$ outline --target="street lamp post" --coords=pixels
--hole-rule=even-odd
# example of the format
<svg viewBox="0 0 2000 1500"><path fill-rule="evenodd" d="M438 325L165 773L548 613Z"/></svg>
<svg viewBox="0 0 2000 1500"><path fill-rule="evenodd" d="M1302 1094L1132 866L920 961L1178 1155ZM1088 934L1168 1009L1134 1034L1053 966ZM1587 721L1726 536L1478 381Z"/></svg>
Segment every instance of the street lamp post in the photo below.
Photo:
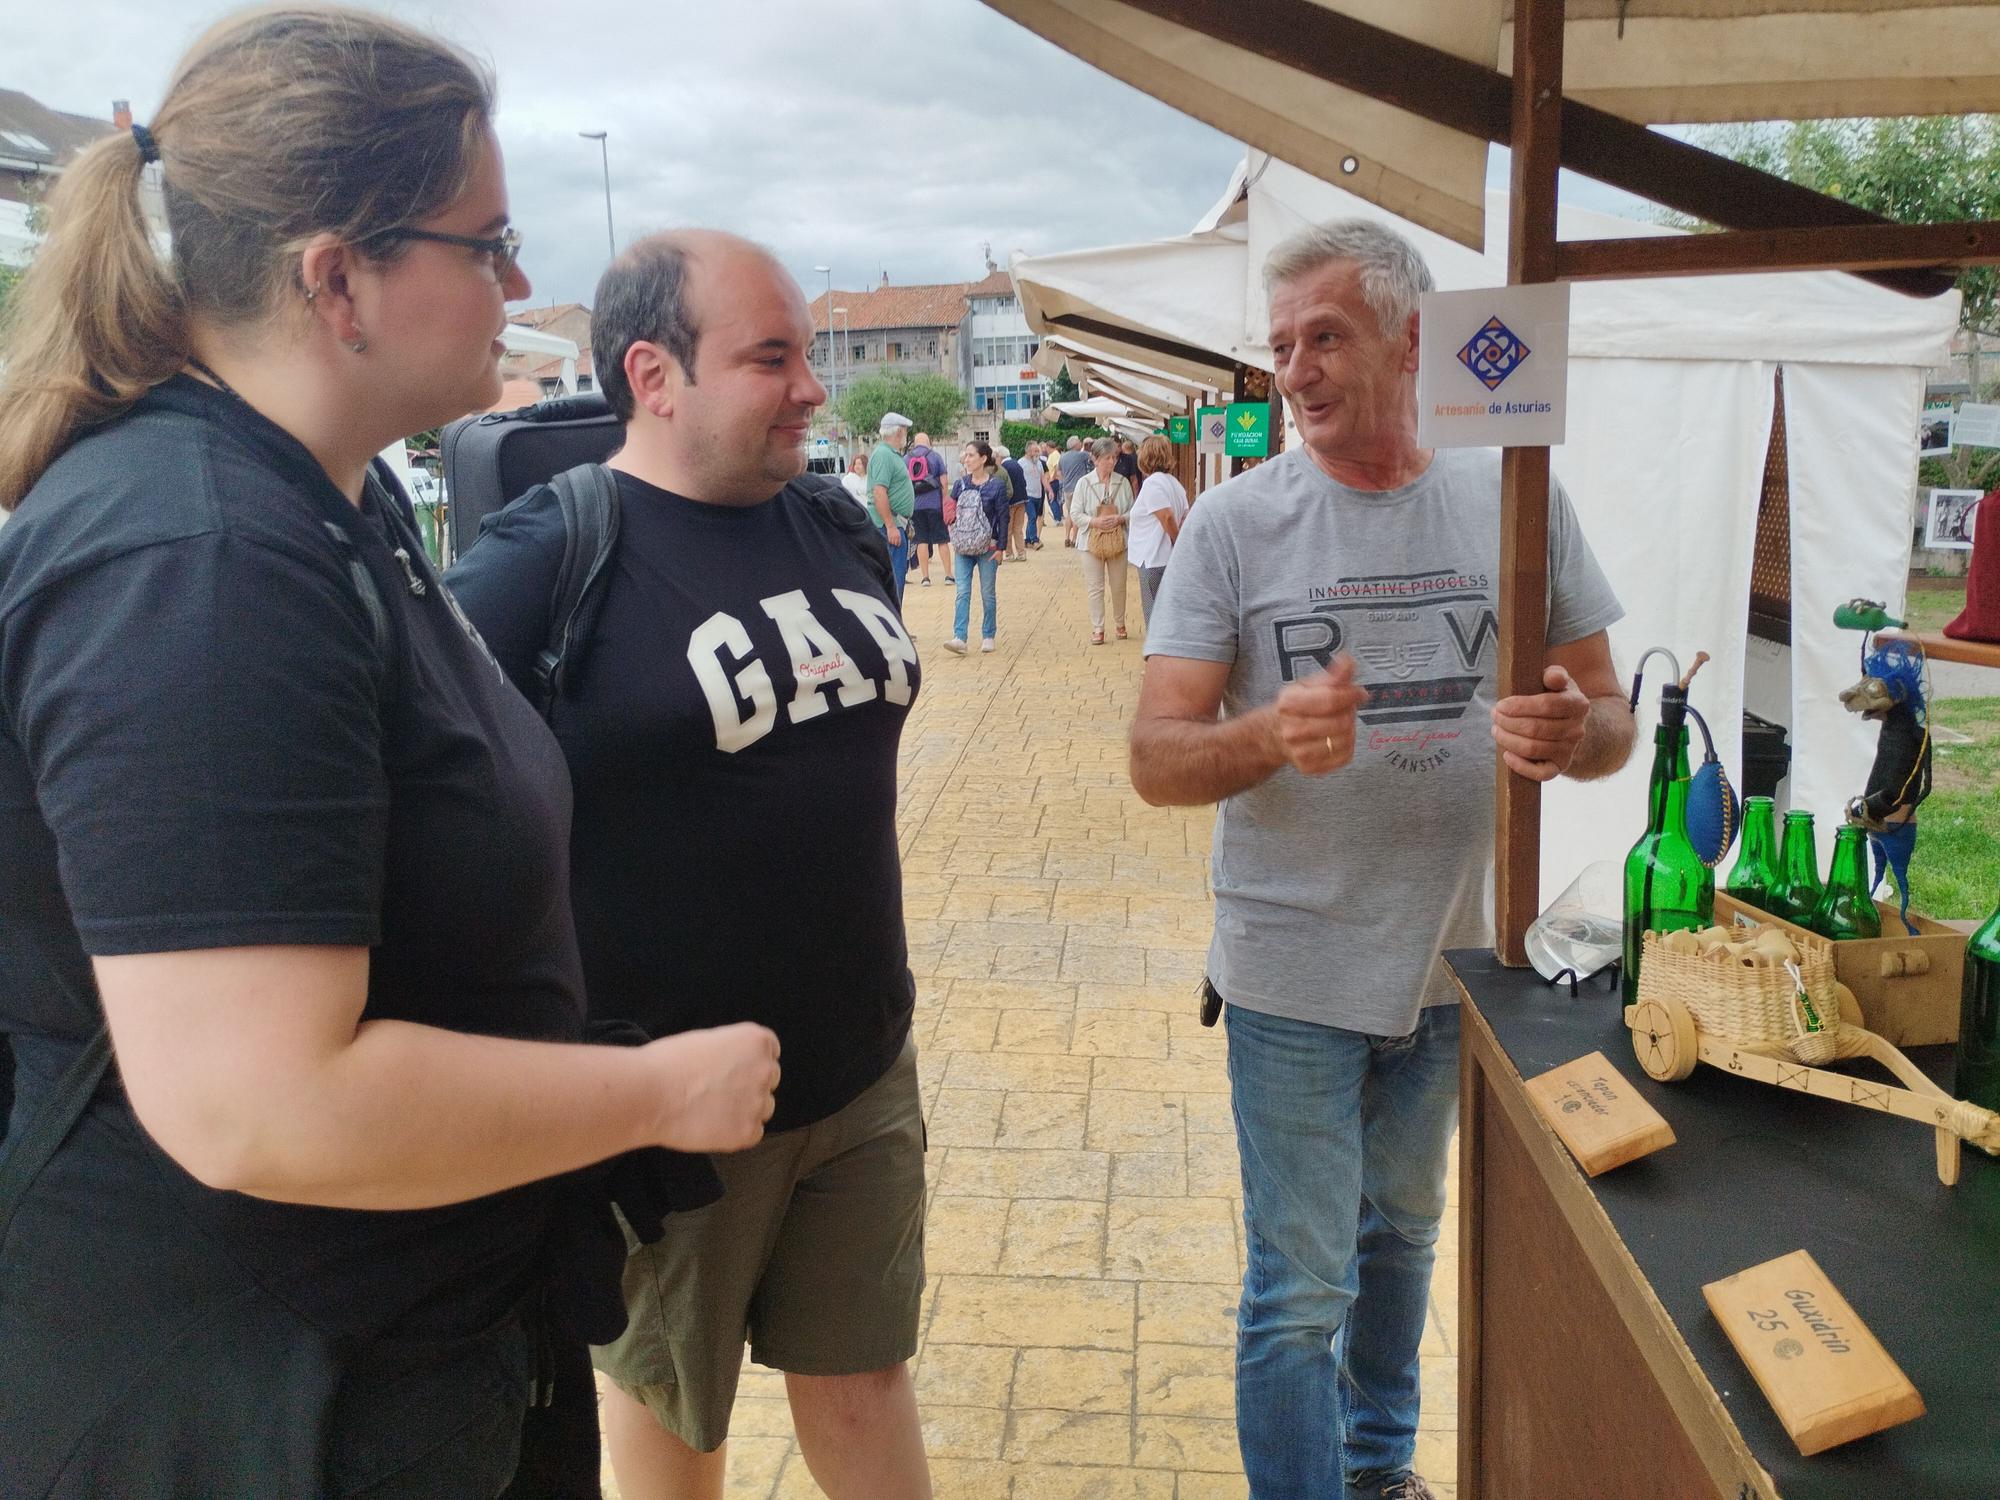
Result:
<svg viewBox="0 0 2000 1500"><path fill-rule="evenodd" d="M844 307L832 307L829 311L829 322L836 314L841 318L843 327L842 343L845 342L845 329L847 325L848 310ZM839 382L840 373L844 366L844 362L840 355L836 352L835 375L837 386Z"/></svg>
<svg viewBox="0 0 2000 1500"><path fill-rule="evenodd" d="M822 274L826 280L825 292L828 342L827 355L829 405L831 405L837 390L837 379L834 368L835 352L834 344L833 309L831 298L831 267L824 265L814 265L814 273Z"/></svg>
<svg viewBox="0 0 2000 1500"><path fill-rule="evenodd" d="M608 170L608 131L578 131L580 138L595 140L600 143L607 225L607 241L610 255L615 258L615 232L613 228L611 193Z"/></svg>

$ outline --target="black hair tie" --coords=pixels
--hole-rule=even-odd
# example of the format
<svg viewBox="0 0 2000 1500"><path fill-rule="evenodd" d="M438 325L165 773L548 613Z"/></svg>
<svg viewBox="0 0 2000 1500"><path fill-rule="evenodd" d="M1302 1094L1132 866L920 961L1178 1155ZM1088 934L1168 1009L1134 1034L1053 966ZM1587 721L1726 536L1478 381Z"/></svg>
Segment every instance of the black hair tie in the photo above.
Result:
<svg viewBox="0 0 2000 1500"><path fill-rule="evenodd" d="M142 124L134 123L130 128L132 136L138 146L143 163L150 164L159 162L161 158L157 143L151 131Z"/></svg>

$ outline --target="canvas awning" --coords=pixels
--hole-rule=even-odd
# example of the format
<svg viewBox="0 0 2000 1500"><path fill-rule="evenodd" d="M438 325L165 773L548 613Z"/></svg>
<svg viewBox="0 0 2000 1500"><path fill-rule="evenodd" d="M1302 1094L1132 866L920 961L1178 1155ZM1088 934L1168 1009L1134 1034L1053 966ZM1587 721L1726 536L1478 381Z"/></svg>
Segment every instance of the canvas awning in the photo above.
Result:
<svg viewBox="0 0 2000 1500"><path fill-rule="evenodd" d="M1211 309L1201 305L1218 297L1234 304L1237 326L1241 326L1241 277L1228 272L1240 266L1247 234L1240 223L1158 242L1034 257L1032 275L1023 275L1018 251L1011 261L1016 293L1030 329L1044 338L1059 336L1112 358L1208 389L1233 389L1234 357L1227 347L1204 343ZM1114 260L1130 280L1108 297L1103 271Z"/></svg>
<svg viewBox="0 0 2000 1500"><path fill-rule="evenodd" d="M1137 89L1438 233L1482 249L1486 143L1508 139L1508 80L1513 50L1511 0L1266 0L1256 5L1225 5L1206 0L985 0L991 7ZM1563 43L1563 164L1659 201L1661 172L1701 175L1697 155L1633 126L1655 123L2000 111L2000 6L1937 0L1568 0ZM1736 207L1761 223L1782 223L1797 204L1743 192ZM1707 166L1711 186L1736 179L1723 166Z"/></svg>

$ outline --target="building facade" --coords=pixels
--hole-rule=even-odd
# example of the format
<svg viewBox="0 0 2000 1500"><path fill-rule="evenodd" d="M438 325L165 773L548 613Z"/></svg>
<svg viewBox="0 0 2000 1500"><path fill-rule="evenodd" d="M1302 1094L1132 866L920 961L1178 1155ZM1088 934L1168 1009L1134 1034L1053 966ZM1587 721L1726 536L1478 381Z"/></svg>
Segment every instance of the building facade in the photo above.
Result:
<svg viewBox="0 0 2000 1500"><path fill-rule="evenodd" d="M967 431L997 435L999 418L1025 419L1047 404L1047 381L1029 362L1039 344L1029 330L1008 274L989 261L986 276L978 282L897 286L886 281L866 290L821 292L808 307L814 328L813 371L833 394L864 377L890 373L937 373L969 392L975 417Z"/></svg>

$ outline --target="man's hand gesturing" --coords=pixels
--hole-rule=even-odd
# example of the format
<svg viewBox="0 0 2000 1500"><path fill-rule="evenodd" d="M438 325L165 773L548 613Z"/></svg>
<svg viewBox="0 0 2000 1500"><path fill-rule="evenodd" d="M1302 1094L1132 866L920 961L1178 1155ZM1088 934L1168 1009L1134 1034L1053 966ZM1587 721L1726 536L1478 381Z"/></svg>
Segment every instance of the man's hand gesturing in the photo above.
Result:
<svg viewBox="0 0 2000 1500"><path fill-rule="evenodd" d="M1495 705L1492 716L1493 739L1509 768L1521 776L1545 783L1567 770L1583 739L1591 702L1563 667L1551 665L1544 672L1545 693L1504 698Z"/></svg>
<svg viewBox="0 0 2000 1500"><path fill-rule="evenodd" d="M1357 710L1367 699L1367 691L1354 683L1355 664L1351 656L1338 654L1326 671L1285 686L1272 703L1276 747L1286 762L1305 775L1323 775L1346 766L1353 758Z"/></svg>

